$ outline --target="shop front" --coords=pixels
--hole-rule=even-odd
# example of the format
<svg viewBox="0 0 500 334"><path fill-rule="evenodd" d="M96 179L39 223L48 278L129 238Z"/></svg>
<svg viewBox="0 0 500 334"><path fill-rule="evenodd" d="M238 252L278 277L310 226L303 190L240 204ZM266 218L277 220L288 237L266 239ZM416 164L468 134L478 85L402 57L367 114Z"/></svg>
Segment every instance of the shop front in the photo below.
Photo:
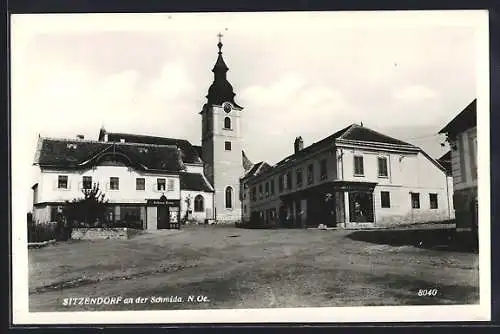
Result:
<svg viewBox="0 0 500 334"><path fill-rule="evenodd" d="M179 215L180 211L180 200L168 200L164 195L158 199L147 199L147 226L146 228L150 230L153 229L179 229L180 227Z"/></svg>

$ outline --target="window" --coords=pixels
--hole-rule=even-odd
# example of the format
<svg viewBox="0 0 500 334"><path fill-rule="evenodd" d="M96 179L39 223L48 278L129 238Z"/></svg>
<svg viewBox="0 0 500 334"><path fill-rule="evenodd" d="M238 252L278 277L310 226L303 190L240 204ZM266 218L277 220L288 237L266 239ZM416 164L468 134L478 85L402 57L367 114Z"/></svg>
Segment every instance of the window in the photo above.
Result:
<svg viewBox="0 0 500 334"><path fill-rule="evenodd" d="M58 188L61 189L67 189L68 187L68 176L64 175L59 175L58 178Z"/></svg>
<svg viewBox="0 0 500 334"><path fill-rule="evenodd" d="M259 184L259 199L262 199L263 197L263 188L262 184Z"/></svg>
<svg viewBox="0 0 500 334"><path fill-rule="evenodd" d="M387 158L385 157L378 157L378 176L381 177L388 177L388 173Z"/></svg>
<svg viewBox="0 0 500 334"><path fill-rule="evenodd" d="M226 151L230 151L231 149L231 142L229 141L225 141L225 149Z"/></svg>
<svg viewBox="0 0 500 334"><path fill-rule="evenodd" d="M286 189L292 189L292 177L291 172L287 172L286 177Z"/></svg>
<svg viewBox="0 0 500 334"><path fill-rule="evenodd" d="M168 183L167 188L168 191L173 191L174 189L174 179L168 179Z"/></svg>
<svg viewBox="0 0 500 334"><path fill-rule="evenodd" d="M231 129L231 121L230 117L225 117L224 120L224 129Z"/></svg>
<svg viewBox="0 0 500 334"><path fill-rule="evenodd" d="M250 197L252 201L255 201L256 199L256 188L254 185L251 189Z"/></svg>
<svg viewBox="0 0 500 334"><path fill-rule="evenodd" d="M166 189L166 180L163 178L158 178L157 181L157 190L160 191L165 191Z"/></svg>
<svg viewBox="0 0 500 334"><path fill-rule="evenodd" d="M438 199L437 194L433 193L431 193L430 195L429 193L430 205L430 209L438 209Z"/></svg>
<svg viewBox="0 0 500 334"><path fill-rule="evenodd" d="M245 214L247 212L247 208L246 203L243 207L244 211Z"/></svg>
<svg viewBox="0 0 500 334"><path fill-rule="evenodd" d="M136 190L145 190L145 179L143 178L136 178Z"/></svg>
<svg viewBox="0 0 500 334"><path fill-rule="evenodd" d="M197 195L194 200L194 211L197 212L203 212L204 210L204 199L202 195Z"/></svg>
<svg viewBox="0 0 500 334"><path fill-rule="evenodd" d="M232 204L233 190L231 187L226 187L225 194L225 206L227 209L231 209L232 208Z"/></svg>
<svg viewBox="0 0 500 334"><path fill-rule="evenodd" d="M381 207L384 208L390 208L390 193L387 191L381 191Z"/></svg>
<svg viewBox="0 0 500 334"><path fill-rule="evenodd" d="M320 162L320 179L323 180L327 179L327 159L322 159Z"/></svg>
<svg viewBox="0 0 500 334"><path fill-rule="evenodd" d="M275 192L275 179L273 178L270 182L270 195L273 196L274 196Z"/></svg>
<svg viewBox="0 0 500 334"><path fill-rule="evenodd" d="M296 171L296 183L298 188L300 188L302 185L303 181L302 168L298 168Z"/></svg>
<svg viewBox="0 0 500 334"><path fill-rule="evenodd" d="M307 173L307 182L308 184L312 184L314 181L314 166L313 164L309 164L308 166Z"/></svg>
<svg viewBox="0 0 500 334"><path fill-rule="evenodd" d="M90 176L83 176L82 181L83 189L91 189L92 187L92 177Z"/></svg>
<svg viewBox="0 0 500 334"><path fill-rule="evenodd" d="M269 197L269 190L270 184L269 186L269 181L265 183L265 196L266 198Z"/></svg>
<svg viewBox="0 0 500 334"><path fill-rule="evenodd" d="M420 200L419 193L411 193L411 197L412 207L414 209L416 209L420 208Z"/></svg>
<svg viewBox="0 0 500 334"><path fill-rule="evenodd" d="M284 180L285 176L284 175L280 175L282 176L279 176L279 184L278 186L280 194L282 191L283 193L284 187Z"/></svg>
<svg viewBox="0 0 500 334"><path fill-rule="evenodd" d="M142 221L141 216L141 208L139 207L135 207L121 206L120 209L120 218L122 221L131 222Z"/></svg>
<svg viewBox="0 0 500 334"><path fill-rule="evenodd" d="M364 175L363 157L361 156L354 156L354 175L358 175L360 176Z"/></svg>
<svg viewBox="0 0 500 334"><path fill-rule="evenodd" d="M110 177L110 189L113 190L119 190L119 178L117 177Z"/></svg>

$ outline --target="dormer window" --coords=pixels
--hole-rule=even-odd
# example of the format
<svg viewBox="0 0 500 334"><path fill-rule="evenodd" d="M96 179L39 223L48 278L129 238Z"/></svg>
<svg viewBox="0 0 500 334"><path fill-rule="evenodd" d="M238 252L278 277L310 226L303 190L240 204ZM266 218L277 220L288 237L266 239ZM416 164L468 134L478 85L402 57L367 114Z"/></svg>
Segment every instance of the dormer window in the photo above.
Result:
<svg viewBox="0 0 500 334"><path fill-rule="evenodd" d="M124 143L125 141L124 137L123 139L122 137L120 140L121 143Z"/></svg>
<svg viewBox="0 0 500 334"><path fill-rule="evenodd" d="M77 147L77 145L73 143L69 143L68 145L67 143L67 148L70 149L75 150Z"/></svg>

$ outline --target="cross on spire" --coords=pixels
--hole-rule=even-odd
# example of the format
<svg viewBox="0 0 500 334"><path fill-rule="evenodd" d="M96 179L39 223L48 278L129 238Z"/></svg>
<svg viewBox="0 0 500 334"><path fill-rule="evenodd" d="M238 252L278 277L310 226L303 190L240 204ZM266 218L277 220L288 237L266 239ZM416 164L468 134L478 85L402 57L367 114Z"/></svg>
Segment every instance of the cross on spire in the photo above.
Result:
<svg viewBox="0 0 500 334"><path fill-rule="evenodd" d="M223 34L219 32L220 33L216 36L219 38L219 41L217 45L219 49L219 54L221 54L221 50L222 46L223 46L222 41Z"/></svg>

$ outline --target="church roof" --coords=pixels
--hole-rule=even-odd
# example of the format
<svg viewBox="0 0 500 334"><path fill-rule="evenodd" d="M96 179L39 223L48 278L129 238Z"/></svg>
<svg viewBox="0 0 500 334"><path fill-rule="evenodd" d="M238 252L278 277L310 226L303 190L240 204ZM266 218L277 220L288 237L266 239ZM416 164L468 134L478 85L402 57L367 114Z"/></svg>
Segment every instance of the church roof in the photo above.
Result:
<svg viewBox="0 0 500 334"><path fill-rule="evenodd" d="M182 190L202 191L205 192L214 192L214 190L202 174L198 173L190 173L184 172L179 174L180 176L180 186Z"/></svg>
<svg viewBox="0 0 500 334"><path fill-rule="evenodd" d="M167 145L176 146L180 149L181 153L181 157L184 163L203 163L200 154L201 148L197 148L188 141L183 139L161 137L142 135L123 133L119 133L105 132L108 136L107 142L120 142L121 140L125 140L125 142L134 143L138 143L160 145ZM100 136L100 140L104 140L103 136Z"/></svg>
<svg viewBox="0 0 500 334"><path fill-rule="evenodd" d="M43 167L63 168L78 169L90 167L104 157L114 156L118 159L123 160L137 168L148 171L159 172L176 172L184 170L184 166L180 156L180 152L176 146L132 143L125 143L94 141L73 139L39 138L35 155L34 164Z"/></svg>
<svg viewBox="0 0 500 334"><path fill-rule="evenodd" d="M219 40L218 46L219 50L217 59L212 71L214 74L214 80L210 87L209 87L207 96L206 96L208 104L215 105L221 105L225 102L229 102L237 108L242 109L234 100L235 94L232 86L227 79L227 73L229 69L226 64L223 58L222 53L222 42ZM219 39L223 36L219 34Z"/></svg>

